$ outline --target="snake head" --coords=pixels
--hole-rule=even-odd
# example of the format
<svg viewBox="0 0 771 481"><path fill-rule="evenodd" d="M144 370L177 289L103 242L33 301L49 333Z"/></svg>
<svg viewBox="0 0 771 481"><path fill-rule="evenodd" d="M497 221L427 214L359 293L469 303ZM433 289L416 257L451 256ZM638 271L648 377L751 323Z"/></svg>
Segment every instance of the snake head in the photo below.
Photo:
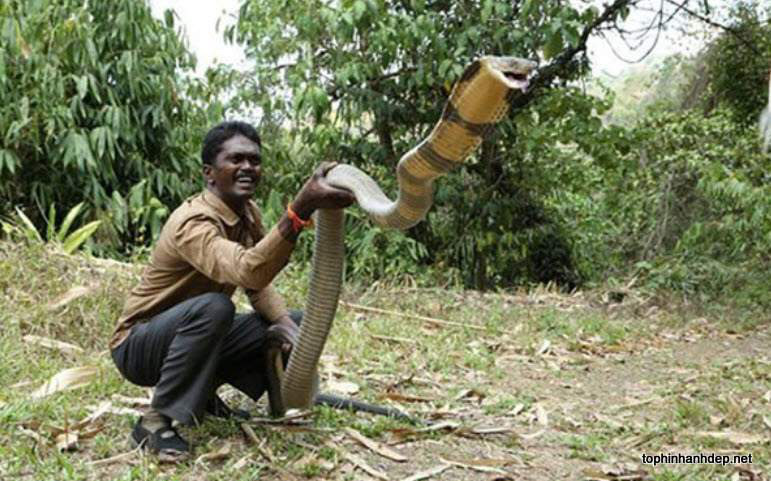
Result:
<svg viewBox="0 0 771 481"><path fill-rule="evenodd" d="M495 74L500 77L502 82L512 89L518 89L525 92L529 84L529 77L533 70L537 67L537 63L530 60L513 57L487 56L480 59L481 64Z"/></svg>

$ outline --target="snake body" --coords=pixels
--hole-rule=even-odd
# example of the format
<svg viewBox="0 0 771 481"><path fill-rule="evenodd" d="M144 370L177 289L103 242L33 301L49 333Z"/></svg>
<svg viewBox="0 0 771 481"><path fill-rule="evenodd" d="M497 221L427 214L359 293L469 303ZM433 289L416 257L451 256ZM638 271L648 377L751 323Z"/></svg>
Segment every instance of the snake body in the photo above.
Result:
<svg viewBox="0 0 771 481"><path fill-rule="evenodd" d="M536 66L534 62L512 57L484 57L469 65L453 88L440 119L428 137L402 157L396 169L399 187L398 199L392 202L369 176L351 165L339 165L326 174L331 185L348 189L353 192L360 207L366 211L377 224L405 230L423 220L432 203L434 180L462 163L479 145L508 110L510 96L517 90L526 88L528 75ZM286 370L279 375L280 396L275 385L270 398L271 413L281 416L286 408L307 408L313 403L317 384L316 368L335 315L342 283L344 254L343 233L343 210L324 209L316 212L316 233L309 293L298 340L292 351ZM279 371L283 371L279 363L273 363Z"/></svg>

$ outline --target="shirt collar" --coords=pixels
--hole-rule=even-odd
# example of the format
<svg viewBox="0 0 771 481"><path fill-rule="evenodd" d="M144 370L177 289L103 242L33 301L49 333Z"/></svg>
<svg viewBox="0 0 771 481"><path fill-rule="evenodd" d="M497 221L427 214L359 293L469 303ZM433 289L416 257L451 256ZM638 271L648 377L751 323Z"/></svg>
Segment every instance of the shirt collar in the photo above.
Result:
<svg viewBox="0 0 771 481"><path fill-rule="evenodd" d="M218 216L230 227L236 225L242 218L237 214L220 198L215 194L207 190L203 190L203 200L214 209ZM249 222L254 223L254 219L249 204L245 207L243 217Z"/></svg>

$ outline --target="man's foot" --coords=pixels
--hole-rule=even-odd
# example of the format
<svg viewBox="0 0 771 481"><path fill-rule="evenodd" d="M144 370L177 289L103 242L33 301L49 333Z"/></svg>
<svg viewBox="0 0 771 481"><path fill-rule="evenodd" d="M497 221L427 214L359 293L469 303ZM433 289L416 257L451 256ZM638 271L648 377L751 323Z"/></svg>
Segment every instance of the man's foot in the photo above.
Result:
<svg viewBox="0 0 771 481"><path fill-rule="evenodd" d="M135 426L131 434L131 441L134 446L158 455L160 461L176 462L184 460L190 455L190 447L188 442L179 435L168 420L160 426L153 426L149 429L144 424L145 418L141 417Z"/></svg>
<svg viewBox="0 0 771 481"><path fill-rule="evenodd" d="M231 408L216 394L214 394L207 403L205 410L207 414L216 417L225 419L236 418L242 420L248 420L252 416L247 411L236 408Z"/></svg>

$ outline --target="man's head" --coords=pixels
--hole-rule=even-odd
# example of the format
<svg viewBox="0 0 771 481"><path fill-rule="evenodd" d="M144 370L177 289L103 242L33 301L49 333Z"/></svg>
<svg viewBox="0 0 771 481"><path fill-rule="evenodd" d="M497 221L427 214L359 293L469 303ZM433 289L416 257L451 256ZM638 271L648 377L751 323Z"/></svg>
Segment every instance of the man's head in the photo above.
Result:
<svg viewBox="0 0 771 481"><path fill-rule="evenodd" d="M240 212L245 204L254 193L261 174L261 144L259 136L254 128L245 122L235 121L227 121L219 124L211 129L204 138L201 156L203 163L203 171L208 189L217 195L235 211Z"/></svg>

